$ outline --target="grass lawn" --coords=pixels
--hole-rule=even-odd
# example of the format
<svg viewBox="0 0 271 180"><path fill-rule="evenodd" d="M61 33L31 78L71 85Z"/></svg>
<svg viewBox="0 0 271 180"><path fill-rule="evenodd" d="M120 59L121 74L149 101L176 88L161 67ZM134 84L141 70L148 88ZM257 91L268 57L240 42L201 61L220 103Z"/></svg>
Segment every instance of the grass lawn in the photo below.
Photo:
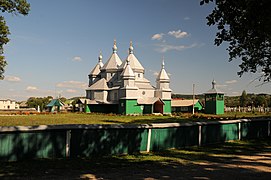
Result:
<svg viewBox="0 0 271 180"><path fill-rule="evenodd" d="M122 155L106 157L78 158L74 159L34 160L14 162L4 162L0 163L0 178L7 179L223 179L271 179L271 139L263 140L237 141L205 147L191 147L184 149L171 149L163 152L155 153L148 153L129 155Z"/></svg>
<svg viewBox="0 0 271 180"><path fill-rule="evenodd" d="M157 116L153 115L135 116L126 116L110 114L96 114L92 113L88 114L84 113L60 113L56 114L51 114L17 115L8 115L0 114L0 126L21 126L19 125L25 126L42 125L65 124L122 124L126 123L135 124L161 123L165 123L174 122L181 123L195 121L199 121L227 119L233 119L253 117L270 117L270 114L266 113L253 114L251 113L227 113L223 115L218 116L214 115L196 114L193 116L190 114L182 114L179 116Z"/></svg>

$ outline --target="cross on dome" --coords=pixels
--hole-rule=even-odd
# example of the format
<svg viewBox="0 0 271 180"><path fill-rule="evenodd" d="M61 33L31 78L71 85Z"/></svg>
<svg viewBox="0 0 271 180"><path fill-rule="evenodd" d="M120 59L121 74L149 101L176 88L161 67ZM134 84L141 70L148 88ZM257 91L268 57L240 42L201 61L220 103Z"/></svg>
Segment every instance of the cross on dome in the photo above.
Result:
<svg viewBox="0 0 271 180"><path fill-rule="evenodd" d="M215 89L216 82L213 78L212 85L212 89Z"/></svg>
<svg viewBox="0 0 271 180"><path fill-rule="evenodd" d="M162 62L162 68L163 70L165 66L164 57L163 55Z"/></svg>
<svg viewBox="0 0 271 180"><path fill-rule="evenodd" d="M113 48L113 53L116 53L117 51L116 39L114 39L114 44L112 50Z"/></svg>
<svg viewBox="0 0 271 180"><path fill-rule="evenodd" d="M132 41L130 41L129 54L133 54L133 49L134 49L132 45Z"/></svg>
<svg viewBox="0 0 271 180"><path fill-rule="evenodd" d="M102 62L102 57L103 59L102 54L102 53L101 50L98 58L99 62Z"/></svg>

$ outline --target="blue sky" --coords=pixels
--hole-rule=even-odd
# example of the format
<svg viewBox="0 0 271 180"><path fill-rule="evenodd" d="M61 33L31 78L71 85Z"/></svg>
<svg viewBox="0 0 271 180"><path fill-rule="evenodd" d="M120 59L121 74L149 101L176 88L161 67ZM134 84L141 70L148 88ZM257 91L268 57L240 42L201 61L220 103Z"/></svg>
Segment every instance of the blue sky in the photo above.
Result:
<svg viewBox="0 0 271 180"><path fill-rule="evenodd" d="M135 54L145 69L145 77L155 85L156 74L160 70L162 58L164 55L166 72L170 73L172 93L192 94L192 85L195 84L195 90L197 94L206 92L210 89L212 80L216 80L218 88L230 96L239 95L244 90L250 93L270 93L270 83L260 86L260 81L253 81L259 74L246 73L241 78L237 75L239 60L228 62L228 55L226 49L227 43L220 47L213 46L216 31L215 27L206 26L206 16L212 11L213 5L199 6L199 0L136 0L48 0L44 1L38 0L29 0L31 10L28 16L5 15L11 34L9 44L5 46L5 54L8 64L5 74L6 78L0 82L0 99L6 99L25 100L31 96L42 97L50 95L55 97L60 94L67 98L78 96L85 96L85 91L88 81L88 74L98 61L99 52L102 51L104 64L112 53L113 39L117 39L118 54L122 60L126 59L130 40L132 40Z"/></svg>

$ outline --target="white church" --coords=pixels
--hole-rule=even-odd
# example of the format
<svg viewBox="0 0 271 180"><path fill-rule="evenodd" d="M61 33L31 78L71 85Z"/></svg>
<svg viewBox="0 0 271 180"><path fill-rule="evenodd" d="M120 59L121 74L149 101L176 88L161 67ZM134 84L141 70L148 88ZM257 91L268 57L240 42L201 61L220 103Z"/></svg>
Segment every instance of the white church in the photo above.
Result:
<svg viewBox="0 0 271 180"><path fill-rule="evenodd" d="M131 41L130 44L128 57L123 62L119 57L117 53L117 47L116 40L114 40L113 50L112 54L104 65L103 62L103 58L101 52L99 56L97 65L93 68L88 76L89 80L89 84L86 93L85 111L90 112L115 113L128 115L129 114L150 114L154 113L169 114L171 113L171 90L169 86L170 80L168 75L165 69L165 65L163 60L161 69L156 79L156 87L152 86L149 81L144 76L145 69L144 68L134 54L134 50Z"/></svg>

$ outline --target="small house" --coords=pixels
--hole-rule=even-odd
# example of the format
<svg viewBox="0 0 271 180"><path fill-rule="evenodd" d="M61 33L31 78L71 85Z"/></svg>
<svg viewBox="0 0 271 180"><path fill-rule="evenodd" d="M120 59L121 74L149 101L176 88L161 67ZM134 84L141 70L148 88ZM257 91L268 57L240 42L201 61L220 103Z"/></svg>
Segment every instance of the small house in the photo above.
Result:
<svg viewBox="0 0 271 180"><path fill-rule="evenodd" d="M224 93L219 90L216 87L216 83L214 79L212 82L212 89L211 89L205 93L205 113L208 114L224 114Z"/></svg>
<svg viewBox="0 0 271 180"><path fill-rule="evenodd" d="M172 112L191 112L192 114L193 108L193 102L194 104L194 108L195 112L201 111L203 108L203 106L198 99L173 99L172 98L171 103Z"/></svg>
<svg viewBox="0 0 271 180"><path fill-rule="evenodd" d="M50 103L46 106L48 108L49 112L60 112L60 111L65 109L64 107L64 105L63 101L62 103L60 99L52 99Z"/></svg>

